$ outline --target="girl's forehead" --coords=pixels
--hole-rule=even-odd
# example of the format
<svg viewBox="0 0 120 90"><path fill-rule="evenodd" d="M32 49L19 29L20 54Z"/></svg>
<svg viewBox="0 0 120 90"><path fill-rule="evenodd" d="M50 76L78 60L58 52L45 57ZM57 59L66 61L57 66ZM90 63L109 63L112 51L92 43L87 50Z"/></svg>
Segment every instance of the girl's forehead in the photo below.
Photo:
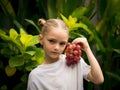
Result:
<svg viewBox="0 0 120 90"><path fill-rule="evenodd" d="M48 34L60 34L60 35L64 34L68 34L68 31L60 28L56 29L54 29L50 30Z"/></svg>
<svg viewBox="0 0 120 90"><path fill-rule="evenodd" d="M57 29L54 29L50 30L47 34L46 32L46 36L51 37L53 37L63 39L68 39L69 35L68 37L68 31L66 30Z"/></svg>

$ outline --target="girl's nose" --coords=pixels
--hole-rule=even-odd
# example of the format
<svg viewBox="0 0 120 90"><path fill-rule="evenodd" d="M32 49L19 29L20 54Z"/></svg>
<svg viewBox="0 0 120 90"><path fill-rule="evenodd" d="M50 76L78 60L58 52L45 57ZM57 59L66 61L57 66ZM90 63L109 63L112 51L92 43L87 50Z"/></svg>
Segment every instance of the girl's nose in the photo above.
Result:
<svg viewBox="0 0 120 90"><path fill-rule="evenodd" d="M55 50L58 50L60 46L58 45L60 44L56 44L54 47Z"/></svg>

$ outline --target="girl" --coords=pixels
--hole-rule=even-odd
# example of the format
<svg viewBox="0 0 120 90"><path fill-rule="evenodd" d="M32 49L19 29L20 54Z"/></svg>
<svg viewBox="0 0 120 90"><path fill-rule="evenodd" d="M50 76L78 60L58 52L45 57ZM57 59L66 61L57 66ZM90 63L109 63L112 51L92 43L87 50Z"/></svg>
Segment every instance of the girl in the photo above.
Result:
<svg viewBox="0 0 120 90"><path fill-rule="evenodd" d="M72 68L66 65L66 59L65 61L66 56L63 54L62 54L68 42L69 35L68 33L68 29L64 22L62 20L56 19L52 19L46 20L40 19L39 22L40 25L42 25L42 32L39 36L39 39L41 46L42 44L45 52L45 55L43 64L39 65L38 67L31 71L30 75L29 73L28 85L27 90L83 90L83 79L85 79L94 83L97 84L103 83L104 79L101 69L96 59L91 50L86 38L77 38L71 43L75 44L80 43L82 44L82 50L85 51L89 61L90 65L89 65L81 58L79 62Z"/></svg>

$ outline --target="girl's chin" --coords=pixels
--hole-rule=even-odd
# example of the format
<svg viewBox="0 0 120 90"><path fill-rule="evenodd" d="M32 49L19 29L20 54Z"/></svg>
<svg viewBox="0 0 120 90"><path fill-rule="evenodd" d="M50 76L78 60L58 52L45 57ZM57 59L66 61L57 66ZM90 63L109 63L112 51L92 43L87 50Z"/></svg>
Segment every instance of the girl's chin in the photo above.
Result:
<svg viewBox="0 0 120 90"><path fill-rule="evenodd" d="M53 56L49 57L51 58L51 60L55 61L59 60L60 56L61 55L55 55L57 56Z"/></svg>
<svg viewBox="0 0 120 90"><path fill-rule="evenodd" d="M57 57L51 57L51 59L55 61L59 60L59 56Z"/></svg>

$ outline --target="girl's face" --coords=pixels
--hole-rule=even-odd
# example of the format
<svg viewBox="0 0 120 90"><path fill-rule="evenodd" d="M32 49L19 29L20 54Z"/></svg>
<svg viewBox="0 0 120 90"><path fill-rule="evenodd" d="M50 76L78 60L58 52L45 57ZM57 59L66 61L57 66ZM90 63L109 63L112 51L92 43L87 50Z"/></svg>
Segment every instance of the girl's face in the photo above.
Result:
<svg viewBox="0 0 120 90"><path fill-rule="evenodd" d="M61 30L59 29L55 30L57 29L53 29L51 30L43 36L41 34L40 39L40 41L43 46L45 53L45 59L49 60L53 60L53 62L58 60L60 56L64 50L66 46L66 44L68 41L68 34L66 30Z"/></svg>

